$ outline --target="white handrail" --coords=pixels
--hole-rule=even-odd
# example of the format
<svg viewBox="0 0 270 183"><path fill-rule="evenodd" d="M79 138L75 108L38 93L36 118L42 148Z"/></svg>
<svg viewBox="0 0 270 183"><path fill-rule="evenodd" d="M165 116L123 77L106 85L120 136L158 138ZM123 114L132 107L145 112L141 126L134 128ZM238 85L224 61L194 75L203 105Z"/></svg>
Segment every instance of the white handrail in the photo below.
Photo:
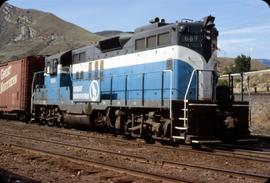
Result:
<svg viewBox="0 0 270 183"><path fill-rule="evenodd" d="M173 79L172 72L173 74L172 70L163 70L163 72L169 72L170 74L170 97L169 106L170 110L169 115L170 119L172 119L172 91L173 83Z"/></svg>
<svg viewBox="0 0 270 183"><path fill-rule="evenodd" d="M198 71L203 72L213 72L213 70L208 70L194 69L192 72L188 85L184 98L184 102L185 101L187 100L187 96L190 89L191 85L194 75L194 73ZM199 93L199 88L197 88L197 89ZM213 78L213 75L212 76Z"/></svg>
<svg viewBox="0 0 270 183"><path fill-rule="evenodd" d="M33 111L33 105L34 91L34 83L36 78L36 74L37 75L45 72L43 71L38 71L40 72L35 72L33 76L33 79L31 85L31 94L30 109L30 113L34 112Z"/></svg>
<svg viewBox="0 0 270 183"><path fill-rule="evenodd" d="M184 101L186 101L189 90L192 82L193 78L195 72L199 70L198 69L194 69L192 72L188 85L184 98Z"/></svg>

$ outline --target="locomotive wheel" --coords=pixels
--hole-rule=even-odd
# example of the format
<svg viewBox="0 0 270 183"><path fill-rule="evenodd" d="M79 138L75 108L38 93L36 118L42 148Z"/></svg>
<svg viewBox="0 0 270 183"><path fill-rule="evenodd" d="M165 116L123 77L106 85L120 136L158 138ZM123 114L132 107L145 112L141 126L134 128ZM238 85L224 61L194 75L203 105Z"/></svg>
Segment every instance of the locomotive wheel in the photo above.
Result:
<svg viewBox="0 0 270 183"><path fill-rule="evenodd" d="M18 115L19 120L25 122L27 122L27 116L24 112L20 112Z"/></svg>
<svg viewBox="0 0 270 183"><path fill-rule="evenodd" d="M146 124L144 124L142 129L142 133L141 136L145 141L147 143L152 143L150 144L154 143L154 139L152 137L152 133L151 126Z"/></svg>

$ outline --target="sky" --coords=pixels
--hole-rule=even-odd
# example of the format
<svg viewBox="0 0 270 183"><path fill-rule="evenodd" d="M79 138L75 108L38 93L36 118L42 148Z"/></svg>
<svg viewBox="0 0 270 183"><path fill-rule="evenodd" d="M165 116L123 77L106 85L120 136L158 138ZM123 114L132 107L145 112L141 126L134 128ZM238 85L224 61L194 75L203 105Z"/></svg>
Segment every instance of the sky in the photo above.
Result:
<svg viewBox="0 0 270 183"><path fill-rule="evenodd" d="M268 5L261 0L9 0L9 3L20 8L29 9L36 9L54 14L62 19L82 27L87 30L93 32L109 30L134 31L135 28L146 24L155 17L163 18L168 22L174 22L185 18L189 19L198 20L206 16L211 15L216 17L215 23L219 33L218 43L219 51L219 56L231 57L235 57L241 54L244 54L253 58L261 58L270 59L270 9Z"/></svg>

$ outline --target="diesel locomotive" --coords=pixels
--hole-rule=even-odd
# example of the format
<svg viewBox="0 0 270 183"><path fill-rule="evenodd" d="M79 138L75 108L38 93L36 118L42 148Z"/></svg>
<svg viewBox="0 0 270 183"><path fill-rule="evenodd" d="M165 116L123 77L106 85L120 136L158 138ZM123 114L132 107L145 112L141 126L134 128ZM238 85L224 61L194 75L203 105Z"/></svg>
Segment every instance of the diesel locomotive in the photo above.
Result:
<svg viewBox="0 0 270 183"><path fill-rule="evenodd" d="M142 137L148 139L154 139L180 141L191 143L218 142L229 138L235 140L249 137L249 102L234 101L231 88L226 86L217 86L216 57L218 30L215 28L214 17L208 16L199 21L194 21L186 19L173 23L168 23L163 19L156 18L147 25L137 28L131 33L125 33L99 41L97 44L87 46L46 57L44 71L36 72L33 78L31 104L32 119L37 122L55 125L68 125L94 129L99 128L111 129L116 133L125 134L134 137Z"/></svg>

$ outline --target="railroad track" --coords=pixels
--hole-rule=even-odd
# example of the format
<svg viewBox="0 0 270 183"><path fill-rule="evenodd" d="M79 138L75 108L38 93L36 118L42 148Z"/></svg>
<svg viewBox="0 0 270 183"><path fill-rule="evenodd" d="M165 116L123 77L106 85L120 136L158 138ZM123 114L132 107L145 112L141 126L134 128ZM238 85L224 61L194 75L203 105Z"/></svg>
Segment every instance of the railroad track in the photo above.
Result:
<svg viewBox="0 0 270 183"><path fill-rule="evenodd" d="M233 170L229 170L221 168L198 165L191 164L183 162L174 162L166 160L158 159L151 158L151 159L141 156L136 155L124 154L120 152L116 152L97 148L83 147L78 145L49 140L43 140L30 137L8 134L4 133L0 133L0 135L6 137L19 139L20 142L24 140L28 142L31 141L40 144L44 143L48 145L53 145L62 146L68 149L73 148L81 151L85 151L92 152L91 155L94 152L99 153L106 154L110 156L121 157L122 159L126 159L130 160L134 163L135 162L140 162L144 166L147 164L152 164L159 165L163 167L170 167L174 169L181 168L187 168L192 169L196 171L201 170L206 171L210 171L215 172L219 174L233 175L243 177L248 177L256 179L264 180L270 177L269 175L261 174L250 172L239 171ZM132 169L127 167L123 167L113 163L107 163L102 161L96 160L90 160L86 158L59 153L38 148L35 148L24 145L19 145L15 143L10 143L13 145L22 148L28 149L34 151L50 154L80 161L97 164L101 166L105 166L106 168L110 167L116 169L128 172L132 172L140 176L144 175L144 177L162 180L165 180L171 182L183 181L184 182L192 182L195 180L190 180L180 176L168 176L165 174L157 173L157 174L150 172L141 171L140 169Z"/></svg>
<svg viewBox="0 0 270 183"><path fill-rule="evenodd" d="M243 160L249 160L261 162L270 162L270 152L265 152L260 149L247 150L236 145L227 144L217 145L211 145L207 146L207 149L198 149L194 150L190 145L180 144L179 146L175 147L171 145L154 144L150 144L144 143L143 146L146 147L156 148L164 150L182 151L189 152L194 152L199 150L200 153L206 155L213 155L221 157L239 158ZM139 142L135 142L131 140L126 140L124 135L118 135L118 137L113 136L115 135L107 134L106 134L105 138L104 136L100 136L92 135L92 131L91 134L87 134L88 132L76 130L77 129L71 129L73 130L68 129L52 128L54 127L49 128L41 126L38 127L41 127L43 131L44 130L51 133L52 132L55 134L64 135L88 139L108 140L108 136L112 138L109 140L114 142L121 143L124 145L128 144L137 146ZM12 127L15 124L11 124Z"/></svg>
<svg viewBox="0 0 270 183"><path fill-rule="evenodd" d="M75 162L84 164L86 163L88 164L97 166L101 168L112 170L120 172L124 172L131 175L147 178L155 180L163 180L169 182L192 182L184 179L175 178L170 176L155 174L156 173L147 172L139 170L120 166L116 164L108 163L101 161L72 155L55 152L48 150L47 150L40 148L30 147L26 145L17 144L15 143L11 143L12 146L25 150L43 154L50 155L57 157L64 158L71 161L75 161ZM53 141L47 140L42 140L29 137L0 133L1 137L2 136L10 137L22 140L28 140L35 141L38 143L46 143L51 145L54 144L64 146L70 148L70 147L84 150L93 151L101 153L111 153L113 152L91 148L86 148L81 146L70 144ZM132 157L125 155L121 155L129 158L133 158ZM142 160L146 161L145 159ZM113 153L116 154L118 153Z"/></svg>
<svg viewBox="0 0 270 183"><path fill-rule="evenodd" d="M262 152L261 149L248 150L240 149L239 146L229 145L230 144L226 145L220 146L215 146L209 145L207 149L197 149L198 152L198 150L203 154L208 154L225 157L240 158L244 160L252 160L262 162L270 162L270 152ZM189 145L181 144L176 147L171 146L173 145L155 144L148 144L146 143L142 146L149 147L153 147L165 150L184 151L188 152L192 152L196 151ZM79 134L80 132L75 131L69 132L63 131L59 131L54 129L54 133L67 135L76 137L90 139L88 138L103 140L107 140L107 138L105 137L96 136ZM130 140L126 140L124 136L125 135L117 135L121 138L114 137L116 136L111 135L112 138L109 140L120 143L137 145L138 143L137 142L133 142ZM222 149L218 147L227 147L227 149Z"/></svg>

